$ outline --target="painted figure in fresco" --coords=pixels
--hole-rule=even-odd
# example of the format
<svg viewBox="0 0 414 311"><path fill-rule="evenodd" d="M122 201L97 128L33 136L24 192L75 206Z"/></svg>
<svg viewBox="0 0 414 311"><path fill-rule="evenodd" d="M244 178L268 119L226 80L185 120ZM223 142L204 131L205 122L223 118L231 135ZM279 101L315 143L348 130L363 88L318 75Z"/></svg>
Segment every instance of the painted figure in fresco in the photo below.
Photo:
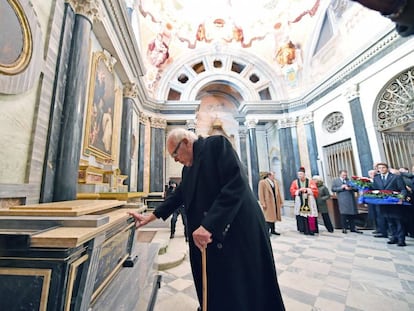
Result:
<svg viewBox="0 0 414 311"><path fill-rule="evenodd" d="M276 54L276 59L279 64L283 67L286 65L290 65L293 64L293 63L296 58L296 48L292 41L290 41L287 43L279 48Z"/></svg>
<svg viewBox="0 0 414 311"><path fill-rule="evenodd" d="M153 65L158 68L159 67L166 62L169 57L169 48L167 44L163 41L163 37L162 34L158 34L154 40L149 43L148 48L148 56L151 63Z"/></svg>

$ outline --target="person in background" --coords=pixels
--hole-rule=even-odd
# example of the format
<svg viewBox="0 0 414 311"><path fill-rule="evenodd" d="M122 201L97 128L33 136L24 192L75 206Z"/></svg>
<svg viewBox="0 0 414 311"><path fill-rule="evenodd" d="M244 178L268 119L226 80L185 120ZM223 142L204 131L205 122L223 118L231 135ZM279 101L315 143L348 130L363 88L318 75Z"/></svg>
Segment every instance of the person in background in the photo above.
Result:
<svg viewBox="0 0 414 311"><path fill-rule="evenodd" d="M379 238L384 238L388 237L387 229L388 227L385 219L382 214L381 214L379 205L373 204L367 204L368 206L368 216L371 221L372 221L375 228L374 232L373 230L374 237ZM368 177L372 183L374 177L378 172L377 168L368 171Z"/></svg>
<svg viewBox="0 0 414 311"><path fill-rule="evenodd" d="M259 181L258 188L258 195L260 203L264 213L264 216L269 228L270 234L279 235L281 234L275 231L275 221L281 221L281 208L283 205L283 200L280 192L279 185L274 176L274 172L267 172L263 179Z"/></svg>
<svg viewBox="0 0 414 311"><path fill-rule="evenodd" d="M378 167L380 174L375 175L372 186L373 190L388 190L400 192L402 196L397 204L379 204L382 215L386 218L391 233L390 240L386 243L391 244L398 244L398 246L406 246L405 239L406 231L403 222L406 206L402 205L403 202L407 193L402 177L392 173L389 170L388 164L379 162Z"/></svg>
<svg viewBox="0 0 414 311"><path fill-rule="evenodd" d="M203 302L202 253L206 255L207 286L207 310L234 310L241 311L264 310L281 311L285 309L277 278L274 259L266 222L256 196L251 190L245 170L229 140L220 134L203 138L188 130L177 128L168 133L166 144L167 151L175 161L184 165L182 172L182 180L173 194L149 214L129 213L135 219L137 227L141 227L158 218L165 220L179 207L184 204L187 214L190 262L197 294L201 307Z"/></svg>
<svg viewBox="0 0 414 311"><path fill-rule="evenodd" d="M341 215L342 231L345 235L347 232L347 228L349 228L351 232L362 234L363 232L356 229L355 224L355 218L358 212L356 201L355 194L358 190L350 186L349 183L348 174L346 170L341 170L339 173L339 177L333 180L332 185L332 192L335 192L337 197L339 210Z"/></svg>
<svg viewBox="0 0 414 311"><path fill-rule="evenodd" d="M405 37L414 34L414 0L352 0L358 2L366 7L379 12L384 16L392 20L395 24L396 30L401 36Z"/></svg>
<svg viewBox="0 0 414 311"><path fill-rule="evenodd" d="M407 196L406 201L414 205L414 193L413 189L414 179L414 173L410 172L408 168L403 167L399 169L400 174L405 184L407 192ZM414 210L412 207L406 209L406 217L404 217L404 224L406 228L407 234L408 236L413 237L414 237Z"/></svg>
<svg viewBox="0 0 414 311"><path fill-rule="evenodd" d="M297 173L298 178L292 181L290 188L290 195L294 198L295 202L294 209L296 217L298 231L307 235L313 235L318 232L318 226L317 222L318 212L315 198L318 196L318 189L315 183L311 180L306 177L304 167L300 167Z"/></svg>
<svg viewBox="0 0 414 311"><path fill-rule="evenodd" d="M312 177L318 188L318 195L316 199L317 206L318 210L321 214L324 224L328 232L334 232L334 229L328 212L327 201L330 197L331 195L328 188L324 185L323 179L320 176L316 175Z"/></svg>
<svg viewBox="0 0 414 311"><path fill-rule="evenodd" d="M187 229L187 219L184 206L182 204L182 206L176 209L173 213L171 219L170 233L170 237L171 239L175 237L176 225L177 220L179 215L181 215L182 220L184 228L184 231L185 241L188 242ZM174 181L169 181L169 185L167 190L166 193L166 199L174 193L177 186L177 183Z"/></svg>

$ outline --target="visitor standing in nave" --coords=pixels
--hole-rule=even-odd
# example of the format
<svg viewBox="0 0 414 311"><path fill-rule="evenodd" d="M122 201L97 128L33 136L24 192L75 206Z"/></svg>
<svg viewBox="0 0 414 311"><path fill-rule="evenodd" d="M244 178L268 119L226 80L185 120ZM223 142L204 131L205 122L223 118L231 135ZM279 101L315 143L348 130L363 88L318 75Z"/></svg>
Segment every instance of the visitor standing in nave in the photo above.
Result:
<svg viewBox="0 0 414 311"><path fill-rule="evenodd" d="M359 189L354 188L349 185L348 172L345 170L341 170L339 173L339 177L333 180L332 185L332 192L335 192L337 197L338 205L341 217L342 228L342 232L346 235L348 227L352 233L353 232L362 234L363 232L356 229L355 222L355 218L357 214L358 216L358 211L355 194Z"/></svg>
<svg viewBox="0 0 414 311"><path fill-rule="evenodd" d="M400 192L402 197L399 202L399 204L391 204L387 205L383 204L380 205L380 211L387 221L390 232L390 240L386 243L391 244L398 244L398 246L406 246L405 239L406 231L403 222L405 212L408 206L402 204L407 193L402 177L392 173L389 170L388 164L384 163L378 163L377 166L380 173L375 176L373 181L372 188L375 190L388 190Z"/></svg>
<svg viewBox="0 0 414 311"><path fill-rule="evenodd" d="M316 200L318 211L321 215L325 226L328 232L334 232L334 229L328 212L327 201L331 196L329 190L324 184L322 177L316 175L312 177L313 180L316 184L318 188L318 195L316 199Z"/></svg>
<svg viewBox="0 0 414 311"><path fill-rule="evenodd" d="M259 201L263 210L264 215L266 222L268 225L270 234L276 235L280 235L275 228L275 222L279 222L282 220L281 213L281 209L283 205L283 201L280 190L279 185L275 177L274 172L267 172L262 180L259 181L258 188L258 193Z"/></svg>
<svg viewBox="0 0 414 311"><path fill-rule="evenodd" d="M402 176L407 192L407 197L406 201L410 203L411 203L411 207L407 209L407 211L406 216L404 220L404 224L406 227L407 235L411 237L414 237L414 187L414 166L413 166L411 171L407 170L409 169L405 167L399 169L400 175Z"/></svg>
<svg viewBox="0 0 414 311"><path fill-rule="evenodd" d="M290 193L294 200L294 210L296 218L297 226L297 230L302 233L306 235L313 235L318 232L318 225L317 221L318 213L316 201L315 197L318 197L318 189L314 181L307 178L305 174L305 167L300 167L297 173L298 178L292 181L290 188Z"/></svg>
<svg viewBox="0 0 414 311"><path fill-rule="evenodd" d="M205 138L196 136L193 132L182 129L174 129L168 134L166 146L169 154L178 162L184 165L182 172L182 181L173 194L168 198L150 214L131 213L138 227L142 226L158 218L165 220L183 203L187 213L190 262L198 298L201 306L203 299L202 264L202 253L206 252L207 290L207 310L236 310L240 311L263 310L281 311L285 309L278 283L272 248L269 237L267 225L256 197L250 187L245 170L229 140L220 134Z"/></svg>

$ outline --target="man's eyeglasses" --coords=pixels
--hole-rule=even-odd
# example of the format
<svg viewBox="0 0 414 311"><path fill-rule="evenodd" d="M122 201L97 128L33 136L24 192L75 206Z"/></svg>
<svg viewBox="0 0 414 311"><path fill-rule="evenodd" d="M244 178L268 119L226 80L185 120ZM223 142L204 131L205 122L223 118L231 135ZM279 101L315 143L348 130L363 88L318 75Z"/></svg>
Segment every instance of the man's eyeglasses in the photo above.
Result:
<svg viewBox="0 0 414 311"><path fill-rule="evenodd" d="M178 153L177 155L178 149L179 149L181 144L183 141L184 140L180 140L180 142L178 143L176 147L171 154L171 155L173 158L177 157Z"/></svg>

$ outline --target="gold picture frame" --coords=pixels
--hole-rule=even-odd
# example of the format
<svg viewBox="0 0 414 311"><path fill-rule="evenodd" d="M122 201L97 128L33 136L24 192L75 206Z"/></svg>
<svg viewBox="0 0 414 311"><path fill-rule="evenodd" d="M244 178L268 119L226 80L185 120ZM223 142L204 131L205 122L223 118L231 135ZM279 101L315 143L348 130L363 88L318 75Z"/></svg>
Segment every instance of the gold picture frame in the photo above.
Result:
<svg viewBox="0 0 414 311"><path fill-rule="evenodd" d="M87 156L94 156L99 162L112 163L117 159L117 151L118 137L116 129L119 129L119 120L120 102L122 99L122 94L116 89L115 76L112 65L112 61L109 56L102 52L93 53L92 66L89 86L87 111L84 141L84 154Z"/></svg>

